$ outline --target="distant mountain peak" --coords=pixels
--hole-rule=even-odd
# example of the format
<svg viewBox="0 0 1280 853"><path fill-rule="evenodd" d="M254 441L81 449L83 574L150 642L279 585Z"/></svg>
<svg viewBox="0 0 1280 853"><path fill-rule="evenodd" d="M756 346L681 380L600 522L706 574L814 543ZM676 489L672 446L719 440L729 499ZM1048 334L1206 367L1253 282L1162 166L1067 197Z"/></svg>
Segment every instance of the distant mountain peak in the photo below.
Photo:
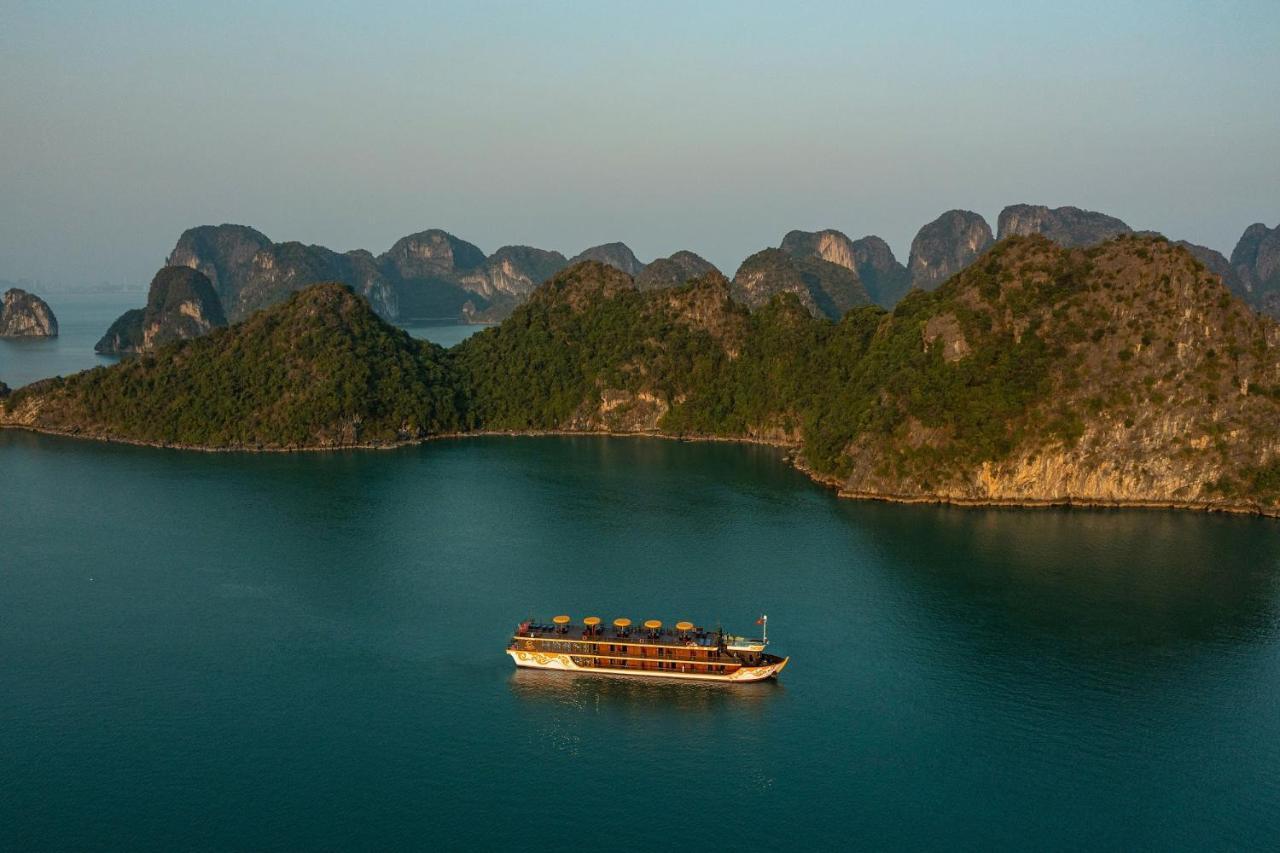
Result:
<svg viewBox="0 0 1280 853"><path fill-rule="evenodd" d="M815 256L795 255L781 249L770 248L757 252L742 262L733 279L733 292L736 299L752 309L763 307L781 293L792 293L813 316L838 319L851 308L870 303L870 299L855 271Z"/></svg>
<svg viewBox="0 0 1280 853"><path fill-rule="evenodd" d="M478 247L441 229L430 229L401 237L378 261L392 265L402 278L418 278L450 275L477 268L484 264L486 257Z"/></svg>
<svg viewBox="0 0 1280 853"><path fill-rule="evenodd" d="M1249 302L1261 311L1280 319L1280 225L1270 228L1260 222L1251 225L1245 230L1231 254L1230 263L1238 275Z"/></svg>
<svg viewBox="0 0 1280 853"><path fill-rule="evenodd" d="M912 287L924 290L932 290L966 267L995 241L990 227L982 216L972 211L955 209L946 212L920 229L912 243L908 266Z"/></svg>
<svg viewBox="0 0 1280 853"><path fill-rule="evenodd" d="M567 261L570 266L586 260L600 261L632 276L638 275L643 269L645 265L637 259L633 252L624 242L613 242L590 247Z"/></svg>
<svg viewBox="0 0 1280 853"><path fill-rule="evenodd" d="M641 290L651 290L677 286L712 272L719 274L719 270L712 264L692 251L682 250L674 253L668 257L656 259L644 267L635 277L636 287Z"/></svg>
<svg viewBox="0 0 1280 853"><path fill-rule="evenodd" d="M165 344L202 336L217 327L227 326L227 322L217 294L209 278L198 270L185 266L175 265L162 268L151 281L146 308L127 311L116 320L95 346L95 351L106 354L120 354L152 351Z"/></svg>
<svg viewBox="0 0 1280 853"><path fill-rule="evenodd" d="M892 308L906 293L910 286L910 277L906 269L896 259L887 243L877 236L870 235L854 241L837 229L826 229L814 232L794 230L787 233L780 244L780 249L796 257L814 257L846 268L855 272L872 301L886 308Z"/></svg>
<svg viewBox="0 0 1280 853"><path fill-rule="evenodd" d="M1062 246L1072 248L1092 245L1124 233L1130 233L1134 230L1120 219L1099 212L1087 210L1072 206L1053 208L1041 205L1017 204L1005 207L1001 212L998 221L998 239L1019 235L1042 234Z"/></svg>

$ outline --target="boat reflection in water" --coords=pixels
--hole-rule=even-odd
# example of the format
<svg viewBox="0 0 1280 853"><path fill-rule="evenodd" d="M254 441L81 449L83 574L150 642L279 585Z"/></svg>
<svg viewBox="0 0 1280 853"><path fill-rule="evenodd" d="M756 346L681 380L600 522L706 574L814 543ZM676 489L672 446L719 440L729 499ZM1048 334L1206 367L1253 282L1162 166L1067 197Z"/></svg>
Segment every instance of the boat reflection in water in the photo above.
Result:
<svg viewBox="0 0 1280 853"><path fill-rule="evenodd" d="M643 709L647 705L678 713L710 712L730 708L737 712L761 711L771 703L785 695L785 687L776 680L755 685L752 689L726 689L722 684L700 681L621 678L590 672L551 671L518 667L510 676L509 683L513 696L533 704L544 704L566 709L586 710L607 706Z"/></svg>

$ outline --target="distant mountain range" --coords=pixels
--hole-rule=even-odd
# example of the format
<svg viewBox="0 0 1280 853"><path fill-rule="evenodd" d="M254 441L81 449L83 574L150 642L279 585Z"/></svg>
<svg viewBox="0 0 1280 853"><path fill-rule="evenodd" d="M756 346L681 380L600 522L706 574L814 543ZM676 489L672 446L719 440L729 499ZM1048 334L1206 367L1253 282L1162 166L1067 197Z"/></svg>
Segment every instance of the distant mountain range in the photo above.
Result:
<svg viewBox="0 0 1280 853"><path fill-rule="evenodd" d="M312 284L329 281L346 283L385 319L395 322L435 318L467 322L499 322L526 300L536 287L572 264L595 260L628 274L641 291L675 286L716 269L710 262L687 249L645 264L620 241L591 247L568 259L558 251L516 245L504 246L487 255L475 245L437 228L406 236L379 256L362 249L339 253L322 246L274 242L252 227L225 224L192 228L181 235L166 264L194 269L207 279L218 305L203 298L181 304L165 293L172 310L159 313L149 296L148 307L123 316L98 345L101 352L129 352L148 349L148 342L203 333L219 314L231 324ZM967 267L994 243L1013 236L1039 234L1066 248L1086 247L1134 230L1120 219L1086 209L1016 204L1001 211L996 235L979 213L952 209L921 228L912 243L906 266L898 261L886 242L873 234L854 240L837 230L790 231L776 248L755 253L741 264L732 279L734 296L751 307L765 304L775 293L794 292L813 315L837 319L849 308L870 302L890 309L912 289L931 291ZM1211 248L1179 241L1234 293L1256 310L1280 318L1280 229L1258 224L1248 227L1229 259ZM152 310L150 338L138 332L144 311ZM206 318L192 324L184 311Z"/></svg>
<svg viewBox="0 0 1280 853"><path fill-rule="evenodd" d="M1247 308L1185 247L1158 236L1123 233L1087 247L1067 248L1038 233L1004 236L938 289L910 291L891 312L872 304L857 272L860 250L833 233L797 234L747 260L732 283L712 269L683 286L639 288L636 277L594 259L572 264L530 294L507 320L448 349L415 339L376 316L368 299L337 283L310 286L228 328L212 323L212 278L196 269L169 266L153 283L152 298L130 335L151 336L150 355L15 390L0 400L0 425L162 445L226 449L289 449L392 445L441 435L482 432L608 432L756 441L785 445L808 473L848 495L914 501L1035 505L1065 503L1226 509L1280 515L1280 324ZM913 258L930 275L990 238L970 213L958 212L933 224ZM1065 227L1056 240L1084 242L1115 223L1035 213L1006 220L1005 230ZM197 307L210 328L192 340L160 339L166 317L194 322ZM1242 252L1250 271L1269 269L1271 231L1257 232ZM426 278L422 251L410 248L401 267L403 280ZM430 244L452 254L436 272L465 252L442 239ZM698 263L682 256L662 280ZM960 252L939 251L950 234Z"/></svg>

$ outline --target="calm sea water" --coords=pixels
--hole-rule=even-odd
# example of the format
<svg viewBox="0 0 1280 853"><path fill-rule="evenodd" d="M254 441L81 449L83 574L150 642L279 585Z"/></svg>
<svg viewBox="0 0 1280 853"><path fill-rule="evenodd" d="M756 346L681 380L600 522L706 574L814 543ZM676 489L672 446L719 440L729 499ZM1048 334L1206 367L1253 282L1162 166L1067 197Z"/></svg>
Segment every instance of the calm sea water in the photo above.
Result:
<svg viewBox="0 0 1280 853"><path fill-rule="evenodd" d="M143 306L147 300L144 292L117 292L99 293L74 291L42 293L59 321L59 336L52 338L0 338L0 379L14 389L40 379L70 374L97 366L115 363L119 358L95 354L93 348L113 322L126 310ZM421 321L403 325L411 335L449 347L485 327L441 321Z"/></svg>
<svg viewBox="0 0 1280 853"><path fill-rule="evenodd" d="M93 348L113 322L126 310L142 306L146 301L146 293L132 292L87 293L83 292L37 292L49 305L59 323L59 336L51 338L0 338L0 379L15 389L36 380L75 373L95 366L112 364L119 359L94 353Z"/></svg>
<svg viewBox="0 0 1280 853"><path fill-rule="evenodd" d="M0 432L0 849L288 849L513 848L762 849L1275 849L1280 828L1280 523L1167 512L964 510L848 503L813 485L765 448L620 439L470 439L384 452L252 456L161 451ZM794 658L778 684L691 685L516 671L502 650L512 625L524 616L560 613L701 621L743 631L767 611L775 649Z"/></svg>

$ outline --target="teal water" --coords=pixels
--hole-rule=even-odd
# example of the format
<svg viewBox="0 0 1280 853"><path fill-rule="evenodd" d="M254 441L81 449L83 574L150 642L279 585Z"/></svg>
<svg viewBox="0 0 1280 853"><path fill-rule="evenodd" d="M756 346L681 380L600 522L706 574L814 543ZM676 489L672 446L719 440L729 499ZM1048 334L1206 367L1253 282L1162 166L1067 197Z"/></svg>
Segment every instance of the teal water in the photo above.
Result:
<svg viewBox="0 0 1280 853"><path fill-rule="evenodd" d="M0 379L14 389L36 380L67 375L97 366L114 364L118 358L95 354L93 348L113 322L125 311L146 303L145 293L121 291L117 292L56 292L38 293L46 300L58 321L60 335L50 338L0 338Z"/></svg>
<svg viewBox="0 0 1280 853"><path fill-rule="evenodd" d="M484 324L471 324L452 322L445 320L412 320L398 324L416 338L433 342L447 348L451 347L488 326Z"/></svg>
<svg viewBox="0 0 1280 853"><path fill-rule="evenodd" d="M763 448L604 438L479 438L391 451L293 455L202 454L112 446L0 431L0 849L561 849L580 844L665 849L1274 849L1280 826L1280 526L1274 521L1168 512L967 510L841 502ZM657 683L515 671L502 647L521 617L559 613L697 620L743 631L767 611L775 649L794 658L779 683L737 686Z"/></svg>

